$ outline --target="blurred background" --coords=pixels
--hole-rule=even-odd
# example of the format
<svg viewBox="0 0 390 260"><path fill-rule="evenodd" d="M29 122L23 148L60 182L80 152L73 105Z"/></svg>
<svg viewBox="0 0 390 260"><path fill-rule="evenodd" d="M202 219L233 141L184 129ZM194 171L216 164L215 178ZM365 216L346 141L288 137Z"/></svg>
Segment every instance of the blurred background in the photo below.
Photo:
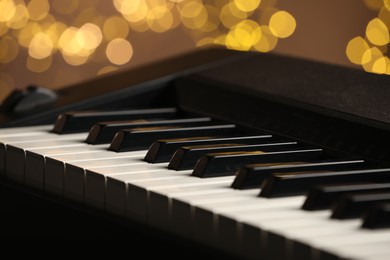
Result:
<svg viewBox="0 0 390 260"><path fill-rule="evenodd" d="M390 74L390 61L387 54L387 47L389 43L390 13L390 0L213 0L38 0L0 0L0 101L15 88L21 89L31 84L54 89L60 88L118 70L125 70L209 45L221 45L227 48L245 51L272 52L358 68L371 73Z"/></svg>

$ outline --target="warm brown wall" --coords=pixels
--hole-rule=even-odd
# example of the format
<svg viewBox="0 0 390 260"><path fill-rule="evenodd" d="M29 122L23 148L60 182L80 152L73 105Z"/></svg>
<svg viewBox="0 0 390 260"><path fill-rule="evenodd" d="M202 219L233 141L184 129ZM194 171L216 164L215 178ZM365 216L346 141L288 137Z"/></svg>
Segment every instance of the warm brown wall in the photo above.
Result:
<svg viewBox="0 0 390 260"><path fill-rule="evenodd" d="M322 61L352 66L345 54L345 50L349 40L357 36L364 36L365 29L368 22L377 15L376 11L369 10L362 0L329 0L325 1L317 0L297 0L293 1L278 1L280 8L290 11L296 17L297 25L295 33L288 39L279 42L276 51L279 52Z"/></svg>
<svg viewBox="0 0 390 260"><path fill-rule="evenodd" d="M377 13L368 9L361 0L329 0L325 1L315 0L279 0L275 6L294 15L297 22L296 32L289 38L280 40L275 52L333 63L351 65L345 55L345 48L349 40L358 35L363 35L366 25ZM25 66L27 52L23 49L14 62L0 66L0 72L5 72L12 77L13 84L10 85L15 88L22 88L30 84L35 84L50 88L58 88L95 77L97 72L102 66L93 63L76 67L71 66L63 62L62 57L56 55L53 62L53 66L46 72L39 74L27 70ZM193 49L195 45L190 36L184 29L179 28L163 34L149 33L130 33L131 40L135 52L131 62L118 68L126 69L179 53ZM4 98L12 89L3 87L0 91L0 101ZM106 5L112 6L111 1L100 1L100 8L104 9Z"/></svg>

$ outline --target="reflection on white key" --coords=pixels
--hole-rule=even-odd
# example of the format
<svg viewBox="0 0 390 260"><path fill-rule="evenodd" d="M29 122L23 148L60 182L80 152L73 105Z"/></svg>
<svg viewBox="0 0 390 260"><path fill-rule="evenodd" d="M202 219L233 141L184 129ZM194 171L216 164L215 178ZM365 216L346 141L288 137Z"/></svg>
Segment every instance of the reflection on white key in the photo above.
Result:
<svg viewBox="0 0 390 260"><path fill-rule="evenodd" d="M296 204L301 202L301 199L296 197L284 198L273 200L257 197L259 191L255 189L250 193L245 196L245 194L241 195L245 201L234 201L228 204L226 203L216 203L212 204L201 202L203 203L191 203L194 207L194 225L195 229L194 236L195 240L203 240L213 238L214 245L224 248L233 253L236 253L240 246L241 241L238 239L241 237L239 228L240 226L238 222L242 218L256 216L256 217L260 214L264 217L266 212L268 214L267 218L274 212L279 212L295 207ZM278 216L277 213L271 217L274 218ZM240 193L243 191L235 190L236 193ZM214 231L212 234L210 230Z"/></svg>
<svg viewBox="0 0 390 260"><path fill-rule="evenodd" d="M100 167L96 169L90 169L86 171L85 186L85 204L101 209L105 209L106 185L107 177L112 176L124 175L126 176L131 175L130 179L134 180L155 179L167 178L178 175L173 173L169 171L164 167L166 164L163 166L158 166L154 165L153 169L149 164L151 169L143 170L130 170L129 166L133 167L135 165L126 165L107 167Z"/></svg>
<svg viewBox="0 0 390 260"><path fill-rule="evenodd" d="M302 227L294 227L288 228L282 227L282 229L275 228L272 232L269 236L278 237L282 242L286 248L285 256L291 256L291 259L308 259L312 257L312 254L310 246L311 241L314 237L335 236L346 234L357 228L361 227L361 220L354 220L342 221L329 218L331 213L331 210L322 210L317 213L321 218L321 212L323 212L323 224L319 225L310 225Z"/></svg>
<svg viewBox="0 0 390 260"><path fill-rule="evenodd" d="M192 233L197 231L194 223L195 219L195 207L199 205L205 206L218 204L219 205L231 205L233 201L240 201L241 205L259 192L256 189L252 190L239 191L230 188L231 181L218 186L212 191L193 194L173 194L172 205L173 231L180 235L187 237L192 237ZM214 236L213 217L210 219L212 228L206 231L210 236ZM213 195L217 192L223 196L217 195Z"/></svg>
<svg viewBox="0 0 390 260"><path fill-rule="evenodd" d="M346 234L334 236L325 236L311 239L312 250L313 256L319 257L330 256L328 255L347 258L354 258L358 256L369 256L373 254L373 252L378 253L389 253L390 237L390 230L388 229L371 230L359 228L355 228Z"/></svg>
<svg viewBox="0 0 390 260"><path fill-rule="evenodd" d="M18 144L36 142L47 141L51 141L62 140L60 141L69 140L78 140L81 142L85 140L88 134L86 133L69 134L65 135L60 135L53 133L44 133L44 132L32 136L28 135L17 136L13 136L1 138L1 142L6 144L10 144L14 145Z"/></svg>
<svg viewBox="0 0 390 260"><path fill-rule="evenodd" d="M186 187L197 186L201 189L202 184L208 184L222 182L227 180L232 181L232 177L226 177L202 179L187 176L193 171L189 170L190 171L177 171L181 176L175 176L162 178L158 180L133 180L131 175L112 176L107 178L107 186L106 209L112 213L121 215L125 214L130 218L145 222L147 219L147 209L149 193L149 190L153 190L179 186ZM176 171L167 170L166 172L175 173Z"/></svg>
<svg viewBox="0 0 390 260"><path fill-rule="evenodd" d="M361 256L356 257L356 260L386 260L390 259L390 252L384 252L380 253L372 252L372 254L368 256L361 257Z"/></svg>
<svg viewBox="0 0 390 260"><path fill-rule="evenodd" d="M201 188L197 187L176 187L149 189L148 212L148 223L162 229L170 230L173 229L173 225L177 225L176 221L181 221L180 217L173 219L172 206L172 199L177 198L196 197L200 200L206 201L210 203L215 202L238 200L240 198L239 194L232 195L232 189L228 187L231 182L231 178L217 183L206 184L202 184ZM192 223L186 223L191 227ZM246 191L245 193L252 192L250 191Z"/></svg>

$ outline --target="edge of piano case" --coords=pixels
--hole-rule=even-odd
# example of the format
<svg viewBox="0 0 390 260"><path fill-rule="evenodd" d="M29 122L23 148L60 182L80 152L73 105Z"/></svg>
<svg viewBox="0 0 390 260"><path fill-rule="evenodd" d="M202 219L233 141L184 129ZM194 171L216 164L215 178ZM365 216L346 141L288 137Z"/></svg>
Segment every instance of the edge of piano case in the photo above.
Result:
<svg viewBox="0 0 390 260"><path fill-rule="evenodd" d="M54 103L22 115L4 114L0 116L1 127L10 127L51 123L59 113L69 110L129 108L143 106L152 106L175 105L184 110L214 117L247 126L262 129L323 147L346 156L358 155L374 163L387 164L390 154L386 142L389 136L390 108L385 106L390 96L390 77L370 74L358 70L272 54L246 53L225 50L217 48L201 50L128 71L117 73L79 84L58 91L59 99ZM149 241L151 234L162 247L171 245L174 237L165 238L166 234L137 224L131 225L130 232L123 230L121 221L72 203L47 196L2 180L2 212L9 223L24 223L20 227L8 226L4 236L37 236L42 235L74 238L112 236L132 236L131 231L138 235L130 241ZM178 238L178 243L197 252L197 245L190 246ZM63 224L61 230L54 230L53 226L58 227L59 221ZM202 251L206 256L209 251Z"/></svg>

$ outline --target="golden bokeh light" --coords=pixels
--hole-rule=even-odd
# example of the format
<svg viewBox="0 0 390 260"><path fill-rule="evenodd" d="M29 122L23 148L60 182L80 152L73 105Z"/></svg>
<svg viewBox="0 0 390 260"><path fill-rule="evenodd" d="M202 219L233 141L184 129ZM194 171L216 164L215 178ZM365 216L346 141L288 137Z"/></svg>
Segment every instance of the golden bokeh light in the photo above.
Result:
<svg viewBox="0 0 390 260"><path fill-rule="evenodd" d="M2 36L8 33L9 29L10 29L7 25L6 23L2 22L0 22L0 36Z"/></svg>
<svg viewBox="0 0 390 260"><path fill-rule="evenodd" d="M380 9L382 7L383 7L384 0L364 0L365 5L370 9L376 11Z"/></svg>
<svg viewBox="0 0 390 260"><path fill-rule="evenodd" d="M261 0L234 0L234 2L239 9L246 12L250 12L253 11L259 7Z"/></svg>
<svg viewBox="0 0 390 260"><path fill-rule="evenodd" d="M15 30L23 28L27 23L29 20L29 14L27 9L25 5L23 4L17 4L15 8L15 12L12 18L7 21L8 28L17 29Z"/></svg>
<svg viewBox="0 0 390 260"><path fill-rule="evenodd" d="M389 43L389 32L387 27L379 18L375 18L369 22L366 29L366 36L371 43L380 46L385 45Z"/></svg>
<svg viewBox="0 0 390 260"><path fill-rule="evenodd" d="M27 8L28 12L31 20L38 21L43 19L49 14L50 6L48 1L46 0L32 0L28 3Z"/></svg>
<svg viewBox="0 0 390 260"><path fill-rule="evenodd" d="M103 37L102 33L99 27L96 25L92 23L85 23L76 33L75 38L76 40L78 45L83 49L90 51L92 51L98 47L102 41Z"/></svg>
<svg viewBox="0 0 390 260"><path fill-rule="evenodd" d="M259 25L255 22L251 20L244 20L232 28L228 34L226 38L226 46L229 48L239 50L246 51L250 50L253 46L259 42L262 36L262 32Z"/></svg>
<svg viewBox="0 0 390 260"><path fill-rule="evenodd" d="M273 34L268 26L264 25L261 26L262 35L259 41L254 45L254 49L257 51L262 52L269 52L273 50L276 46L278 42L278 38Z"/></svg>
<svg viewBox="0 0 390 260"><path fill-rule="evenodd" d="M215 7L211 5L205 5L205 8L207 12L208 16L208 18L205 24L201 27L198 29L202 32L212 32L218 29L219 25L220 25L219 14L219 10Z"/></svg>
<svg viewBox="0 0 390 260"><path fill-rule="evenodd" d="M248 18L248 14L242 10L238 9L237 5L233 2L229 2L223 6L220 13L220 20L223 25L227 28L231 28L232 27L241 21L246 19Z"/></svg>
<svg viewBox="0 0 390 260"><path fill-rule="evenodd" d="M360 65L367 63L370 61L371 57L369 49L370 49L369 45L366 41L366 40L359 36L350 40L347 46L346 52L347 56L351 62L355 64Z"/></svg>
<svg viewBox="0 0 390 260"><path fill-rule="evenodd" d="M16 8L15 4L13 0L3 0L1 1L0 2L0 22L6 22L12 19L16 12Z"/></svg>
<svg viewBox="0 0 390 260"><path fill-rule="evenodd" d="M36 34L32 40L31 40L28 51L30 57L40 60L40 59L44 59L50 56L53 50L54 44L50 36L45 33L40 33Z"/></svg>
<svg viewBox="0 0 390 260"><path fill-rule="evenodd" d="M0 39L0 63L9 63L13 61L17 56L19 52L19 46L16 40L13 38L9 36L5 36L1 38Z"/></svg>
<svg viewBox="0 0 390 260"><path fill-rule="evenodd" d="M28 48L32 39L34 38L34 36L42 31L42 28L40 24L36 22L30 22L20 30L19 29L17 37L19 45L25 48Z"/></svg>
<svg viewBox="0 0 390 260"><path fill-rule="evenodd" d="M294 17L289 13L285 11L278 11L271 16L269 23L269 27L271 31L276 37L281 38L286 38L292 35L295 30L296 26L296 22Z"/></svg>
<svg viewBox="0 0 390 260"><path fill-rule="evenodd" d="M68 54L63 52L62 55L63 58L66 63L73 66L80 66L88 62L89 57L88 55L84 55L84 56L76 54Z"/></svg>
<svg viewBox="0 0 390 260"><path fill-rule="evenodd" d="M289 13L274 8L277 0L118 0L112 0L111 7L103 10L102 6L108 7L99 0L28 0L0 0L0 63L10 63L21 53L27 53L26 62L26 68L30 71L36 73L43 73L50 70L56 55L60 56L66 64L73 66L79 66L89 63L101 64L99 74L106 73L112 69L118 67L107 66L107 62L116 65L123 65L129 63L132 59L135 47L129 41L130 35L147 32L164 33L178 28L189 34L194 42L194 46L217 45L223 45L231 49L246 51L251 50L265 52L273 50L278 42L278 38L285 38L291 36L295 29L295 20Z"/></svg>
<svg viewBox="0 0 390 260"><path fill-rule="evenodd" d="M390 28L390 0L365 0L364 2L369 9L376 11L379 11L377 17L369 21L367 24L364 36L357 36L350 40L346 48L346 55L350 62L362 66L363 69L368 72L380 74L390 74L388 51L388 46L390 42L389 28Z"/></svg>
<svg viewBox="0 0 390 260"><path fill-rule="evenodd" d="M109 61L114 64L117 65L121 65L125 64L129 62L133 55L133 50L132 46L129 41L120 38L116 38L108 43L106 50L106 54Z"/></svg>
<svg viewBox="0 0 390 260"><path fill-rule="evenodd" d="M383 60L384 56L380 49L376 47L371 47L373 48L368 49L364 55L366 55L369 62L362 64L363 67L365 71L380 74L382 74L386 72L386 63L384 59Z"/></svg>
<svg viewBox="0 0 390 260"><path fill-rule="evenodd" d="M129 33L129 29L128 22L123 18L119 16L112 16L105 20L103 27L103 30L104 38L108 41L112 40L116 38L125 38L127 37Z"/></svg>
<svg viewBox="0 0 390 260"><path fill-rule="evenodd" d="M378 17L386 26L388 28L390 28L390 12L387 8L383 7L379 12Z"/></svg>

